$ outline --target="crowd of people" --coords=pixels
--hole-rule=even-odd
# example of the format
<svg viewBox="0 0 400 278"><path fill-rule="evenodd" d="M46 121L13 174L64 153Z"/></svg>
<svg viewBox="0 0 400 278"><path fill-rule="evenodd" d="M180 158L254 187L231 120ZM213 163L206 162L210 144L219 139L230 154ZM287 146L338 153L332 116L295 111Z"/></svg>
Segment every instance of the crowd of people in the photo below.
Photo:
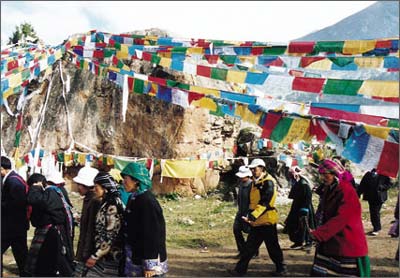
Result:
<svg viewBox="0 0 400 278"><path fill-rule="evenodd" d="M72 180L78 185L79 194L83 197L82 212L75 215L61 176L51 172L47 177L38 173L31 174L26 183L12 168L10 159L2 155L1 160L2 192L2 217L1 221L2 259L1 266L3 272L3 255L10 246L17 264L20 276L35 277L133 277L163 277L168 271L168 266L166 246L166 230L163 210L155 197L151 192L152 184L147 168L142 164L134 162L130 163L120 172L103 172L89 166L84 166ZM33 238L28 251L27 234L31 224L35 229ZM79 229L79 237L75 254L74 252L74 229L77 225ZM119 174L123 189L116 180ZM120 198L124 195L124 201Z"/></svg>
<svg viewBox="0 0 400 278"><path fill-rule="evenodd" d="M381 229L380 218L380 210L383 204L387 199L387 191L392 185L390 178L380 175L373 169L365 174L358 187L353 176L345 164L344 160L337 157L332 159L323 159L316 165L319 175L318 182L313 186L298 166L291 167L288 172L290 190L288 198L293 200L287 217L284 222L285 226L283 232L288 234L289 238L293 243L289 249L301 249L310 251L312 245L316 245L314 259L310 269L310 276L315 277L338 276L351 276L370 277L370 263L366 235L376 236ZM228 269L229 274L236 277L245 276L250 261L257 253L263 241L266 245L268 253L276 268L271 274L275 276L283 276L288 272L279 243L277 232L278 215L275 206L275 200L277 192L276 181L266 170L265 164L262 159L256 158L247 166L241 166L236 174L239 179L238 186L238 211L234 221L233 230L238 250L238 261L234 269ZM360 200L361 195L368 201L370 209L370 217L373 228L369 233L365 233L362 218L362 210ZM395 212L392 236L398 236L398 203ZM318 208L315 212L312 201L313 192L319 196ZM248 234L247 239L243 238L243 233ZM398 262L398 249L395 258Z"/></svg>
<svg viewBox="0 0 400 278"><path fill-rule="evenodd" d="M130 162L122 171L103 172L89 166L84 166L73 179L83 200L81 213L77 217L64 186L66 181L59 174L52 172L46 176L36 173L31 175L26 182L12 169L10 159L1 156L2 196L2 228L1 232L3 269L3 255L10 246L21 276L42 277L83 277L118 277L163 277L168 271L166 240L166 226L162 208L151 191L152 183L147 168L141 163ZM389 178L378 174L375 168L367 172L357 187L349 170L337 159L323 159L318 166L319 179L316 185L307 179L302 169L296 166L289 169L290 192L288 197L293 200L285 222L285 230L293 244L289 248L311 250L311 246L316 245L313 263L310 267L310 276L370 276L370 265L366 235L375 236L381 231L380 212L382 205L387 199L387 191L392 185ZM227 271L234 277L245 276L251 260L259 255L259 249L263 242L271 259L275 265L275 270L271 272L271 276L284 276L288 271L278 236L277 224L279 217L275 202L278 194L277 182L267 171L265 162L257 157L248 165L241 165L237 172L238 184L237 200L238 209L233 225L233 232L238 251L236 267ZM360 195L369 203L370 217L373 228L371 232L365 234L361 214ZM30 224L36 229L28 251L27 234ZM75 254L73 245L75 226L79 227L79 238ZM314 211L312 200L313 192L319 196L318 208ZM394 212L398 226L398 211ZM392 233L398 236L398 229Z"/></svg>

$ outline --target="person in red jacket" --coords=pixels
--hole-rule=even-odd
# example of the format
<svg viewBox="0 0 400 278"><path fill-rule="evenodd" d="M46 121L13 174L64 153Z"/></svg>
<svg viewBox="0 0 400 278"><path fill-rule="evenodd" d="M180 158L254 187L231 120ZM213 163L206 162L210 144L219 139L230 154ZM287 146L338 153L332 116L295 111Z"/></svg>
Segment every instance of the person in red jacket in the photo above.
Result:
<svg viewBox="0 0 400 278"><path fill-rule="evenodd" d="M356 192L350 182L343 178L343 168L333 161L326 159L320 163L318 170L321 176L322 186L321 204L319 209L322 217L320 226L314 230L310 231L312 240L317 241L317 247L311 271L311 276L315 277L334 276L355 276L370 277L370 267L367 242L362 221L361 212L362 212L361 205Z"/></svg>

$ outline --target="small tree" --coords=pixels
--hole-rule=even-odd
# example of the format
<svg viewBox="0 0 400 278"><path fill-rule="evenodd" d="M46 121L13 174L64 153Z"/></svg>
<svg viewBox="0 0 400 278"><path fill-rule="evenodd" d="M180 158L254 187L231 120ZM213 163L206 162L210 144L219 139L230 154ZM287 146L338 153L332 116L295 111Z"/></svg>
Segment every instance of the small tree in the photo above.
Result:
<svg viewBox="0 0 400 278"><path fill-rule="evenodd" d="M39 39L32 25L29 23L24 22L18 26L16 26L16 30L13 33L11 37L9 37L9 40L8 44L24 43L28 41L35 43L39 40Z"/></svg>

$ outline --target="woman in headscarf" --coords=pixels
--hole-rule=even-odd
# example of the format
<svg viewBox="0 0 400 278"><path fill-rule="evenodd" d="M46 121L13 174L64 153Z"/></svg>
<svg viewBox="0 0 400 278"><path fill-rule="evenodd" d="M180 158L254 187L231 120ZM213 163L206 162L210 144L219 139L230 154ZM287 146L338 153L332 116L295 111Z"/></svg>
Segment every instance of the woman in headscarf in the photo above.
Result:
<svg viewBox="0 0 400 278"><path fill-rule="evenodd" d="M293 200L286 222L287 229L290 240L294 243L290 248L295 249L299 249L303 247L303 243L305 243L304 249L309 249L311 246L311 242L306 224L308 224L311 229L315 228L314 219L314 210L312 204L312 193L309 180L302 175L302 171L297 165L289 169L289 176L292 186L288 197Z"/></svg>
<svg viewBox="0 0 400 278"><path fill-rule="evenodd" d="M70 277L73 273L73 254L72 241L73 223L71 210L60 189L55 186L48 185L45 177L41 174L35 173L30 176L27 182L29 186L29 190L27 198L28 204L32 205L31 223L35 228L35 233L33 237L25 267L25 271L28 276L41 277L53 277L58 275L64 277Z"/></svg>
<svg viewBox="0 0 400 278"><path fill-rule="evenodd" d="M119 266L122 255L122 239L120 235L120 230L122 226L123 212L124 209L116 183L108 172L99 172L94 179L95 188L94 191L96 195L101 201L100 208L96 215L96 218L94 234L94 248L91 255L86 262L86 267L89 268L86 276L96 277L101 276L105 277L118 276L119 272Z"/></svg>
<svg viewBox="0 0 400 278"><path fill-rule="evenodd" d="M143 164L137 163L129 163L121 172L124 181L124 185L127 192L132 192L128 202L124 216L124 243L125 259L123 276L132 277L142 277L163 276L168 270L166 246L166 233L165 222L162 209L159 203L155 197L151 192L152 183L149 177L149 172Z"/></svg>
<svg viewBox="0 0 400 278"><path fill-rule="evenodd" d="M321 225L314 230L310 230L311 238L317 242L316 252L311 272L311 276L316 276L320 277L329 276L353 276L370 277L370 267L367 242L363 226L361 214L361 205L357 194L351 184L347 180L342 178L343 168L333 161L326 159L320 163L318 170L320 174L322 183L320 212L321 218Z"/></svg>

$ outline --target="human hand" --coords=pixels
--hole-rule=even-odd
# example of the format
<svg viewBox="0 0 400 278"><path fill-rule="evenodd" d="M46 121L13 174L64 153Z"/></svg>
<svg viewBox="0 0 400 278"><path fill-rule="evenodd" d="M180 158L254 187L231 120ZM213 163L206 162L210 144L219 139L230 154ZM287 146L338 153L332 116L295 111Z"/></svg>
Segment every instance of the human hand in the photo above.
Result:
<svg viewBox="0 0 400 278"><path fill-rule="evenodd" d="M242 216L242 220L251 225L252 227L254 223L254 222L248 219L248 217Z"/></svg>
<svg viewBox="0 0 400 278"><path fill-rule="evenodd" d="M86 267L91 268L96 264L97 260L90 257L91 258L87 259L85 266L86 264Z"/></svg>
<svg viewBox="0 0 400 278"><path fill-rule="evenodd" d="M157 273L153 270L145 270L144 273L144 277L151 277L155 275Z"/></svg>

